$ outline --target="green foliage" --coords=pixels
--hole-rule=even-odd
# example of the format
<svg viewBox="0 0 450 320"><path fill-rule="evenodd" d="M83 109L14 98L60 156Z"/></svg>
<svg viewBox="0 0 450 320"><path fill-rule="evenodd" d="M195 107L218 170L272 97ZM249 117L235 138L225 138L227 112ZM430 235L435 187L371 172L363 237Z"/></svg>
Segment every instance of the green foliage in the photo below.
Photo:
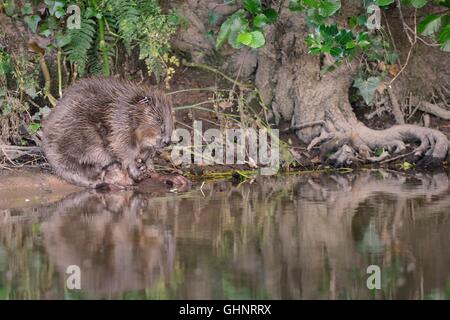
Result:
<svg viewBox="0 0 450 320"><path fill-rule="evenodd" d="M380 147L377 147L374 152L374 154L376 157L380 157L385 151L384 148Z"/></svg>
<svg viewBox="0 0 450 320"><path fill-rule="evenodd" d="M125 46L129 55L131 55L135 47L139 47L139 58L145 62L149 73L154 75L158 79L163 75L170 78L174 71L173 66L178 64L170 54L170 38L175 32L179 24L179 16L175 13L163 14L157 0L79 0L75 1L61 0L44 0L49 15L42 20L39 13L35 12L31 3L26 3L20 10L22 18L32 32L53 40L52 45L47 49L61 48L80 76L99 73L108 74L111 66L112 68L117 46L121 43ZM66 25L69 14L65 15L70 4L77 4L81 10L81 29L68 29Z"/></svg>
<svg viewBox="0 0 450 320"><path fill-rule="evenodd" d="M370 45L369 36L367 32L360 32L355 35L350 30L339 28L336 24L328 25L323 24L316 28L314 33L309 35L306 40L310 54L329 54L338 62L346 58L350 58L352 57L361 50L367 49Z"/></svg>
<svg viewBox="0 0 450 320"><path fill-rule="evenodd" d="M2 3L0 3L0 5L2 5L5 11L6 15L11 16L13 16L15 12L15 5L14 0L6 0Z"/></svg>
<svg viewBox="0 0 450 320"><path fill-rule="evenodd" d="M368 79L364 79L360 78L355 79L353 86L357 88L358 88L360 94L363 98L367 105L371 105L374 99L375 92L378 87L379 86L381 81L380 77L369 77Z"/></svg>
<svg viewBox="0 0 450 320"><path fill-rule="evenodd" d="M29 32L45 38L48 44L44 49L47 55L57 55L58 93L63 92L63 80L93 74L109 74L116 65L119 53L125 47L129 56L137 54L146 63L148 74L154 74L157 81L161 78L169 81L179 63L178 59L170 54L170 39L178 27L180 20L175 12L163 13L157 0L66 0L24 1L2 0L0 4L0 9L13 19L22 21ZM15 48L2 47L0 42L0 116L3 122L11 125L4 130L2 138L5 142L18 145L35 143L29 138L41 129L40 121L51 110L46 106L42 106L42 97L46 97L48 86L41 88L39 80L41 52L35 43L29 43L36 56L22 54L14 55ZM74 12L67 12L70 5L78 5L81 15L80 28L68 28L73 25ZM63 61L68 62L67 77L63 76ZM36 6L39 2L39 12Z"/></svg>
<svg viewBox="0 0 450 320"><path fill-rule="evenodd" d="M417 29L418 33L424 36L433 36L443 51L450 52L450 14L449 9L439 14L428 14L420 21ZM433 1L423 0L401 0L402 5L408 5L419 9ZM376 0L373 2L381 7L385 7L395 2L395 0ZM432 3L450 9L450 0L437 0Z"/></svg>
<svg viewBox="0 0 450 320"><path fill-rule="evenodd" d="M319 26L324 23L327 19L335 14L340 10L341 6L340 0L290 0L290 7L291 11L306 12L308 21L313 25Z"/></svg>
<svg viewBox="0 0 450 320"><path fill-rule="evenodd" d="M243 3L244 8L237 11L226 20L223 23L217 36L216 45L216 49L220 49L226 41L234 48L238 49L247 46L254 49L259 48L265 45L265 39L263 29L266 25L276 22L278 18L278 13L272 8L267 8L262 5L260 0L245 0Z"/></svg>
<svg viewBox="0 0 450 320"><path fill-rule="evenodd" d="M400 169L406 171L413 169L415 166L415 165L410 163L406 161L405 161L399 165Z"/></svg>
<svg viewBox="0 0 450 320"><path fill-rule="evenodd" d="M2 76L6 76L12 69L12 64L10 55L2 49L0 47L0 77Z"/></svg>
<svg viewBox="0 0 450 320"><path fill-rule="evenodd" d="M163 73L164 69L171 60L168 54L170 47L170 38L174 34L179 23L179 19L177 14L173 12L168 15L163 15L157 1L153 0L136 0L132 1L114 0L108 0L108 12L112 18L115 14L114 26L123 40L126 47L129 53L137 45L139 45L139 58L146 63L149 73L153 73L158 77Z"/></svg>
<svg viewBox="0 0 450 320"><path fill-rule="evenodd" d="M29 124L28 129L28 130L30 134L34 134L41 128L41 124L33 122L34 123Z"/></svg>
<svg viewBox="0 0 450 320"><path fill-rule="evenodd" d="M25 22L34 34L36 32L38 24L41 20L40 16L36 15L27 15L29 16L25 16L24 19Z"/></svg>
<svg viewBox="0 0 450 320"><path fill-rule="evenodd" d="M28 126L36 120L37 109L32 101L33 99L38 98L41 92L39 91L38 72L39 65L30 62L23 56L19 56L15 55L11 48L2 48L0 44L0 117L2 121L3 129L2 138L4 142L20 145L27 145L29 136L23 128L30 128L29 132L35 133L39 128L34 125Z"/></svg>
<svg viewBox="0 0 450 320"><path fill-rule="evenodd" d="M221 26L219 33L217 37L216 46L216 50L223 46L224 42L228 40L228 43L234 48L240 48L244 46L241 43L237 42L237 38L240 32L244 32L248 27L248 21L246 18L246 12L243 10L238 10L225 21Z"/></svg>
<svg viewBox="0 0 450 320"><path fill-rule="evenodd" d="M73 63L77 68L77 70L82 77L86 74L86 64L88 60L88 53L94 41L96 34L96 30L95 28L96 24L95 20L90 18L84 17L84 19L81 19L81 29L73 29L69 30L65 37L62 35L58 38L61 39L59 44L63 47L69 61ZM65 41L68 44L64 45Z"/></svg>
<svg viewBox="0 0 450 320"><path fill-rule="evenodd" d="M434 38L438 43L442 51L450 52L450 14L447 10L447 12L440 14L441 15L433 14L428 15L418 24L418 32L424 36L430 36Z"/></svg>
<svg viewBox="0 0 450 320"><path fill-rule="evenodd" d="M381 7L390 5L394 3L396 1L394 0L375 0L374 3L375 4Z"/></svg>
<svg viewBox="0 0 450 320"><path fill-rule="evenodd" d="M305 12L309 23L314 28L314 32L307 37L306 42L309 48L310 54L329 54L337 64L348 58L352 58L357 54L369 50L371 44L368 32L359 30L364 26L366 21L365 17L352 17L349 22L352 29L343 28L335 23L330 24L328 20L340 10L341 6L340 0L322 0L318 1L306 0L290 0L290 6L291 10L296 11Z"/></svg>
<svg viewBox="0 0 450 320"><path fill-rule="evenodd" d="M386 66L397 65L398 55L392 48L384 29L378 30L368 30L366 14L350 17L345 27L338 24L334 18L339 13L341 6L341 0L289 0L290 11L303 13L312 31L305 39L310 54L316 55L327 56L333 63L322 70L322 73L333 69L343 61L352 59L357 56L363 61L362 68L364 74L355 79L354 86L358 89L366 104L372 104L376 91L387 71L373 70L368 62L378 65L382 62ZM224 21L217 36L216 45L217 50L227 41L234 48L238 49L247 46L253 48L259 48L265 45L264 32L264 27L268 24L277 22L278 17L276 10L269 8L264 8L260 0L245 0L242 7ZM450 51L450 14L447 10L437 14L431 14L424 17L418 25L418 32L423 36L432 36L443 51ZM364 9L374 4L384 9L389 8L395 4L395 0L362 0ZM401 0L401 5L410 6L420 9L430 2L426 0ZM450 8L450 0L435 0L432 4Z"/></svg>
<svg viewBox="0 0 450 320"><path fill-rule="evenodd" d="M410 0L407 2L416 8L421 8L427 4L427 0Z"/></svg>
<svg viewBox="0 0 450 320"><path fill-rule="evenodd" d="M308 22L314 29L314 33L310 34L306 40L311 54L330 54L338 64L341 60L354 57L356 53L369 52L373 46L369 34L365 29L366 20L365 16L350 17L349 22L350 29L343 28L336 24L330 23L330 18L337 14L341 8L341 0L290 0L289 7L291 11L305 13ZM219 49L227 40L232 47L239 48L246 46L258 48L264 45L265 41L252 41L251 33L259 30L257 40L264 36L263 27L268 24L276 22L278 17L276 11L271 8L265 9L259 0L244 0L243 9L239 9L224 22L217 37L216 48ZM450 51L450 16L448 11L440 14L431 14L425 17L419 24L418 31L425 36L434 36L443 51ZM395 0L364 0L364 6L374 4L386 8L395 3ZM402 5L409 5L419 9L425 6L429 2L426 0L401 0ZM438 0L433 3L450 9L450 0ZM374 37L379 36L375 32Z"/></svg>

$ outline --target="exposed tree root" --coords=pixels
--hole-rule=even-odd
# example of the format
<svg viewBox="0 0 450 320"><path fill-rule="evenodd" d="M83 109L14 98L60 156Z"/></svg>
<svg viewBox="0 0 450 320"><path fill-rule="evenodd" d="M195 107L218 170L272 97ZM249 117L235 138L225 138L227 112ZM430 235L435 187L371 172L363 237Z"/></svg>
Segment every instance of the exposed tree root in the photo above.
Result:
<svg viewBox="0 0 450 320"><path fill-rule="evenodd" d="M397 124L405 124L404 116L399 104L396 96L394 93L393 89L390 87L388 87L387 91L388 91L391 102L392 108L392 112L395 118Z"/></svg>
<svg viewBox="0 0 450 320"><path fill-rule="evenodd" d="M393 154L398 154L402 152L407 148L405 143L419 143L412 153L413 157L412 160L420 165L428 168L440 165L449 156L450 144L446 136L441 132L437 130L408 124L394 126L384 130L374 130L367 127L362 123L357 121L353 123L344 123L336 122L336 118L330 113L326 113L327 120L322 128L320 135L313 139L308 146L309 150L318 144L323 143L321 150L323 158L328 157L329 162L333 165L338 167L352 164L355 161L361 160L370 163L385 161ZM381 149L381 154L377 155L375 151Z"/></svg>

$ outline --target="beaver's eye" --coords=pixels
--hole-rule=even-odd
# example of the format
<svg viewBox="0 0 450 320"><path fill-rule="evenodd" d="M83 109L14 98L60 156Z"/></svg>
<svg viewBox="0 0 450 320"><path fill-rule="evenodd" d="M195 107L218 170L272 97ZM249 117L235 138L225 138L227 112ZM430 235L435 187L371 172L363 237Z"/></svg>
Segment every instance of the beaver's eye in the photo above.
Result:
<svg viewBox="0 0 450 320"><path fill-rule="evenodd" d="M140 104L145 104L145 103L149 102L149 97L147 96L145 96L141 98L138 102Z"/></svg>

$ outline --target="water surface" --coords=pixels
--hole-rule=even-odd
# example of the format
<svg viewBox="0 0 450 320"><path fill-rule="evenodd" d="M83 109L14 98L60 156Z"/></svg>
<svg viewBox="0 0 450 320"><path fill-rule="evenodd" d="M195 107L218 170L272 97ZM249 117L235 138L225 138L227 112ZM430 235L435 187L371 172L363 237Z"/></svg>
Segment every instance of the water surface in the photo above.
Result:
<svg viewBox="0 0 450 320"><path fill-rule="evenodd" d="M108 194L98 194L87 191L75 192L56 202L0 209L0 299L216 299L450 299L450 187L448 177L445 173L416 175L381 171L366 171L357 173L289 176L261 178L236 185L229 182L212 182L185 194L137 190ZM81 272L81 290L68 290L65 285L68 265L79 265ZM381 290L371 291L366 286L368 265L378 265L381 271Z"/></svg>

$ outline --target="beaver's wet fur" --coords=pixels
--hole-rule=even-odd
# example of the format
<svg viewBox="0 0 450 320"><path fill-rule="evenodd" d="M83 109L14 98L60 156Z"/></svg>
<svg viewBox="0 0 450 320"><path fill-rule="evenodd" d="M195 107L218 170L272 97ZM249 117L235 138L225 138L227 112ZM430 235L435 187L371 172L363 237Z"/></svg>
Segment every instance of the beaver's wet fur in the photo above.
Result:
<svg viewBox="0 0 450 320"><path fill-rule="evenodd" d="M67 89L44 123L43 138L43 148L48 161L58 175L69 182L83 187L98 188L108 186L124 186L131 185L142 180L153 172L152 160L156 151L170 143L173 127L172 102L166 95L152 87L110 77L96 77L77 81Z"/></svg>

